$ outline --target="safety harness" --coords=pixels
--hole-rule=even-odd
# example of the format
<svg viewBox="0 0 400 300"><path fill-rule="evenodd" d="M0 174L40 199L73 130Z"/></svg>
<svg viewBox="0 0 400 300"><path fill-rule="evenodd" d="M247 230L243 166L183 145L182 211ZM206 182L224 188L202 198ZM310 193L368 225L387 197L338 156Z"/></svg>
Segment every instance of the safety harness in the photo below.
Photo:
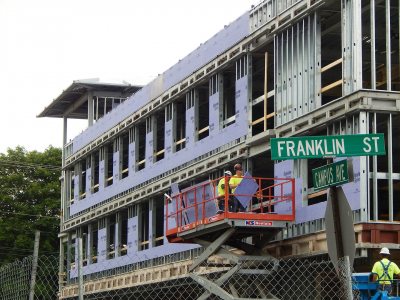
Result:
<svg viewBox="0 0 400 300"><path fill-rule="evenodd" d="M390 264L391 264L391 261L389 261L389 262L385 267L385 264L381 261L379 262L381 263L383 270L383 274L378 278L378 282L383 282L381 281L389 280L391 283L392 279L390 277L388 272ZM381 284L384 285L385 285L385 283Z"/></svg>

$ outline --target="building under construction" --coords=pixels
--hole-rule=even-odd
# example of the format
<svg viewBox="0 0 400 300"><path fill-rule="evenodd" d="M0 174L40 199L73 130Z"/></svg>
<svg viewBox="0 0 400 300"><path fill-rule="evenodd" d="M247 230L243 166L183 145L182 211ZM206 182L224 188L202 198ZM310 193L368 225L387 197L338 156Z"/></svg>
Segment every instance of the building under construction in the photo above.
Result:
<svg viewBox="0 0 400 300"><path fill-rule="evenodd" d="M400 132L399 1L381 0L297 0L265 0L242 15L147 85L110 84L87 80L75 81L38 116L63 118L62 219L60 237L60 298L65 299L78 297L78 283L83 284L85 297L97 299L114 290L134 291L148 286L172 283L181 298L190 299L190 291L182 292L179 285L188 278L197 283L191 291L203 286L202 297L224 297L218 288L226 278L217 280L216 286L207 285L214 278L201 275L229 270L239 262L248 264L247 271L254 275L261 267L251 268L255 260L272 273L274 259L293 257L318 257L327 253L324 217L328 190L314 191L311 170L326 164L326 159L304 159L272 161L270 139L280 137L384 133L386 155L351 157L355 180L342 186L352 210L356 237L355 270L368 271L376 257L375 250L383 245L391 249L399 249L400 189L400 140L395 138ZM243 192L249 201L246 212L229 211L229 191L224 195L225 208L222 214L216 214L218 181L239 162L256 187L250 192ZM68 119L86 119L89 127L71 141L67 141ZM242 297L238 284L231 283L226 290L235 297ZM207 260L209 267L199 268ZM147 297L158 298L149 291Z"/></svg>

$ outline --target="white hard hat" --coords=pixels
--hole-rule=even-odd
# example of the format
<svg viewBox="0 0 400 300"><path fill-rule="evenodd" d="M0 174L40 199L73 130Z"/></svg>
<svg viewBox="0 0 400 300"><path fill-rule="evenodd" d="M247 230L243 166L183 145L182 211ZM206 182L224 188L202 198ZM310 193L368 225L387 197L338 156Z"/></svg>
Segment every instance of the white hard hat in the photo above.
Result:
<svg viewBox="0 0 400 300"><path fill-rule="evenodd" d="M389 249L387 247L383 247L380 252L380 254L389 255L390 255Z"/></svg>
<svg viewBox="0 0 400 300"><path fill-rule="evenodd" d="M232 175L231 171L228 170L223 173L229 176L233 176Z"/></svg>

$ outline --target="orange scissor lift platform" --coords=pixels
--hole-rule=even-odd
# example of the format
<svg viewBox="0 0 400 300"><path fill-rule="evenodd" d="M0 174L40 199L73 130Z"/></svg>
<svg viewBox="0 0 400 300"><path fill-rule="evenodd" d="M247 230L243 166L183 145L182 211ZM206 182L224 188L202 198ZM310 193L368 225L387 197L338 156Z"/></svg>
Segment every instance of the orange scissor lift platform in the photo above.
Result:
<svg viewBox="0 0 400 300"><path fill-rule="evenodd" d="M243 177L242 181L233 194L229 192L229 177L225 177L212 181L208 181L186 189L171 197L167 197L165 205L166 219L166 236L170 242L191 242L203 246L203 252L194 259L188 274L194 281L204 288L204 292L198 299L206 300L211 295L215 295L222 299L237 300L252 299L276 299L272 293L265 288L253 292L258 297L246 298L246 294L235 286L235 276L239 274L241 279L254 276L270 276L276 273L280 265L278 260L262 251L263 243L272 237L289 222L295 220L295 212L294 179L280 178L263 178ZM202 274L202 270L207 270L207 266L212 260L213 256L224 258L225 263L214 264L210 270L221 277L208 277L206 272ZM234 211L234 204L236 200L242 204L242 212ZM223 180L225 189L218 194L218 183ZM202 263L206 263L205 268L201 268ZM239 253L233 249L240 249Z"/></svg>
<svg viewBox="0 0 400 300"><path fill-rule="evenodd" d="M166 217L166 236L170 242L189 242L194 239L214 240L223 232L230 228L235 228L235 235L229 238L240 239L260 233L266 234L273 233L286 226L287 222L293 221L295 217L294 179L286 178L267 178L243 177L242 182L247 181L247 186L253 187L239 193L231 194L228 189L229 177L223 177L216 180L211 180L189 188L167 199L165 207ZM218 196L217 186L221 179L226 182L223 196ZM232 207L235 200L243 203L244 211L232 211Z"/></svg>

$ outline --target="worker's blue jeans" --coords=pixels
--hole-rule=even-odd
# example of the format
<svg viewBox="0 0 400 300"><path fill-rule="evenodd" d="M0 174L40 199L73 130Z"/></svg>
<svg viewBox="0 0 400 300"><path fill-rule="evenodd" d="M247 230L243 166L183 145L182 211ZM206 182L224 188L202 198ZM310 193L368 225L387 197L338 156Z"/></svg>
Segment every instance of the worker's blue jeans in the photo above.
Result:
<svg viewBox="0 0 400 300"><path fill-rule="evenodd" d="M228 199L228 210L231 212L245 212L245 209L238 199L236 197L232 196L232 197ZM222 197L221 196L218 200L218 205L219 210L225 211L225 199Z"/></svg>
<svg viewBox="0 0 400 300"><path fill-rule="evenodd" d="M387 285L379 284L378 289L379 290L383 291L387 291L388 294L391 294L392 288L391 284L385 284Z"/></svg>
<svg viewBox="0 0 400 300"><path fill-rule="evenodd" d="M233 212L245 212L245 209L238 199L234 196L233 197Z"/></svg>
<svg viewBox="0 0 400 300"><path fill-rule="evenodd" d="M224 196L220 196L218 199L218 209L222 211L225 211L225 198ZM230 197L228 200L228 211L233 211L233 201Z"/></svg>

